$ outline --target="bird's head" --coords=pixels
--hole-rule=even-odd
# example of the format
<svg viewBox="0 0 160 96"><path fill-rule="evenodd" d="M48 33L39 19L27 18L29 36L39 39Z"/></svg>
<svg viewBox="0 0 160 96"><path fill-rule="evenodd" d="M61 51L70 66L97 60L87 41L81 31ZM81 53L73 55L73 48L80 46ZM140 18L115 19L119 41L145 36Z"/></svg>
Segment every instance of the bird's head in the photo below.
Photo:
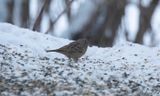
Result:
<svg viewBox="0 0 160 96"><path fill-rule="evenodd" d="M80 39L76 41L79 42L83 45L81 46L85 46L88 47L89 43L90 42L86 39Z"/></svg>

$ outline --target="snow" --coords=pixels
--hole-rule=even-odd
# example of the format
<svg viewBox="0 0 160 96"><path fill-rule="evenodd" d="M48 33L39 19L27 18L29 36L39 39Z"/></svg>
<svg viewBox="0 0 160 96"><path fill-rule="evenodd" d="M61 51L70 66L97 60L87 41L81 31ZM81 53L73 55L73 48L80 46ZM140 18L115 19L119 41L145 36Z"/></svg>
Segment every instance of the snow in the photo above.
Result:
<svg viewBox="0 0 160 96"><path fill-rule="evenodd" d="M80 96L85 95L90 96L94 95L103 96L159 96L160 94L160 64L160 49L157 47L149 47L129 42L126 42L122 44L118 44L112 47L108 48L100 48L95 46L89 47L85 55L80 58L77 63L72 62L72 67L68 63L68 58L61 54L57 53L46 53L45 50L48 49L55 49L65 45L73 41L69 40L55 37L26 29L20 28L10 24L4 23L0 23L0 87L0 96L46 96L50 95L61 96Z"/></svg>

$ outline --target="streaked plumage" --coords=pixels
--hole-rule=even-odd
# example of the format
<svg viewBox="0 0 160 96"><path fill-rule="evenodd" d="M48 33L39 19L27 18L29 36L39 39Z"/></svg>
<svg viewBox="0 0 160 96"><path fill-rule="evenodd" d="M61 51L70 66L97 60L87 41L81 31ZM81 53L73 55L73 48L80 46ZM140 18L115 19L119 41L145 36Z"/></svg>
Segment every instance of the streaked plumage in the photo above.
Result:
<svg viewBox="0 0 160 96"><path fill-rule="evenodd" d="M72 59L77 62L78 58L79 58L84 55L87 49L89 42L85 39L80 39L74 42L69 43L69 44L62 47L58 49L52 50L46 50L46 52L57 52L63 54L69 58L69 59L73 58Z"/></svg>

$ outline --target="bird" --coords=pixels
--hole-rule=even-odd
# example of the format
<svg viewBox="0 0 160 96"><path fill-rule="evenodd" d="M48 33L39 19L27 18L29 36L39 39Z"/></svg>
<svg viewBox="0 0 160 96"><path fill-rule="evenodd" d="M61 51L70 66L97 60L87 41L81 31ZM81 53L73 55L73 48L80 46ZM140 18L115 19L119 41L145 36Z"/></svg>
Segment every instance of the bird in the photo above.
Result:
<svg viewBox="0 0 160 96"><path fill-rule="evenodd" d="M79 40L69 43L69 44L62 47L58 49L52 50L46 50L46 52L57 52L62 54L68 57L70 61L72 59L76 62L77 62L79 58L83 56L87 50L89 43L87 39L79 39Z"/></svg>

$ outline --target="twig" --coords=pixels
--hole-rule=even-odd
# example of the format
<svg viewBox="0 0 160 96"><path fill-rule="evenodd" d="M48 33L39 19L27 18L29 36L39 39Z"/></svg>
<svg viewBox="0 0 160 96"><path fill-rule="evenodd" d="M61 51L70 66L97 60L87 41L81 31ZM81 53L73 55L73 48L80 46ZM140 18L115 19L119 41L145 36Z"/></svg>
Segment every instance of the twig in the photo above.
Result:
<svg viewBox="0 0 160 96"><path fill-rule="evenodd" d="M45 8L49 1L50 0L45 0L44 4L41 9L39 14L33 26L33 29L31 30L35 31L39 31L40 29L40 24L42 17L43 12Z"/></svg>
<svg viewBox="0 0 160 96"><path fill-rule="evenodd" d="M76 0L70 0L70 1L66 6L66 7L57 17L52 23L53 26L65 12L67 12L70 7L69 4L70 6L72 2ZM47 34L48 33L51 26L50 26L46 32L44 33Z"/></svg>

